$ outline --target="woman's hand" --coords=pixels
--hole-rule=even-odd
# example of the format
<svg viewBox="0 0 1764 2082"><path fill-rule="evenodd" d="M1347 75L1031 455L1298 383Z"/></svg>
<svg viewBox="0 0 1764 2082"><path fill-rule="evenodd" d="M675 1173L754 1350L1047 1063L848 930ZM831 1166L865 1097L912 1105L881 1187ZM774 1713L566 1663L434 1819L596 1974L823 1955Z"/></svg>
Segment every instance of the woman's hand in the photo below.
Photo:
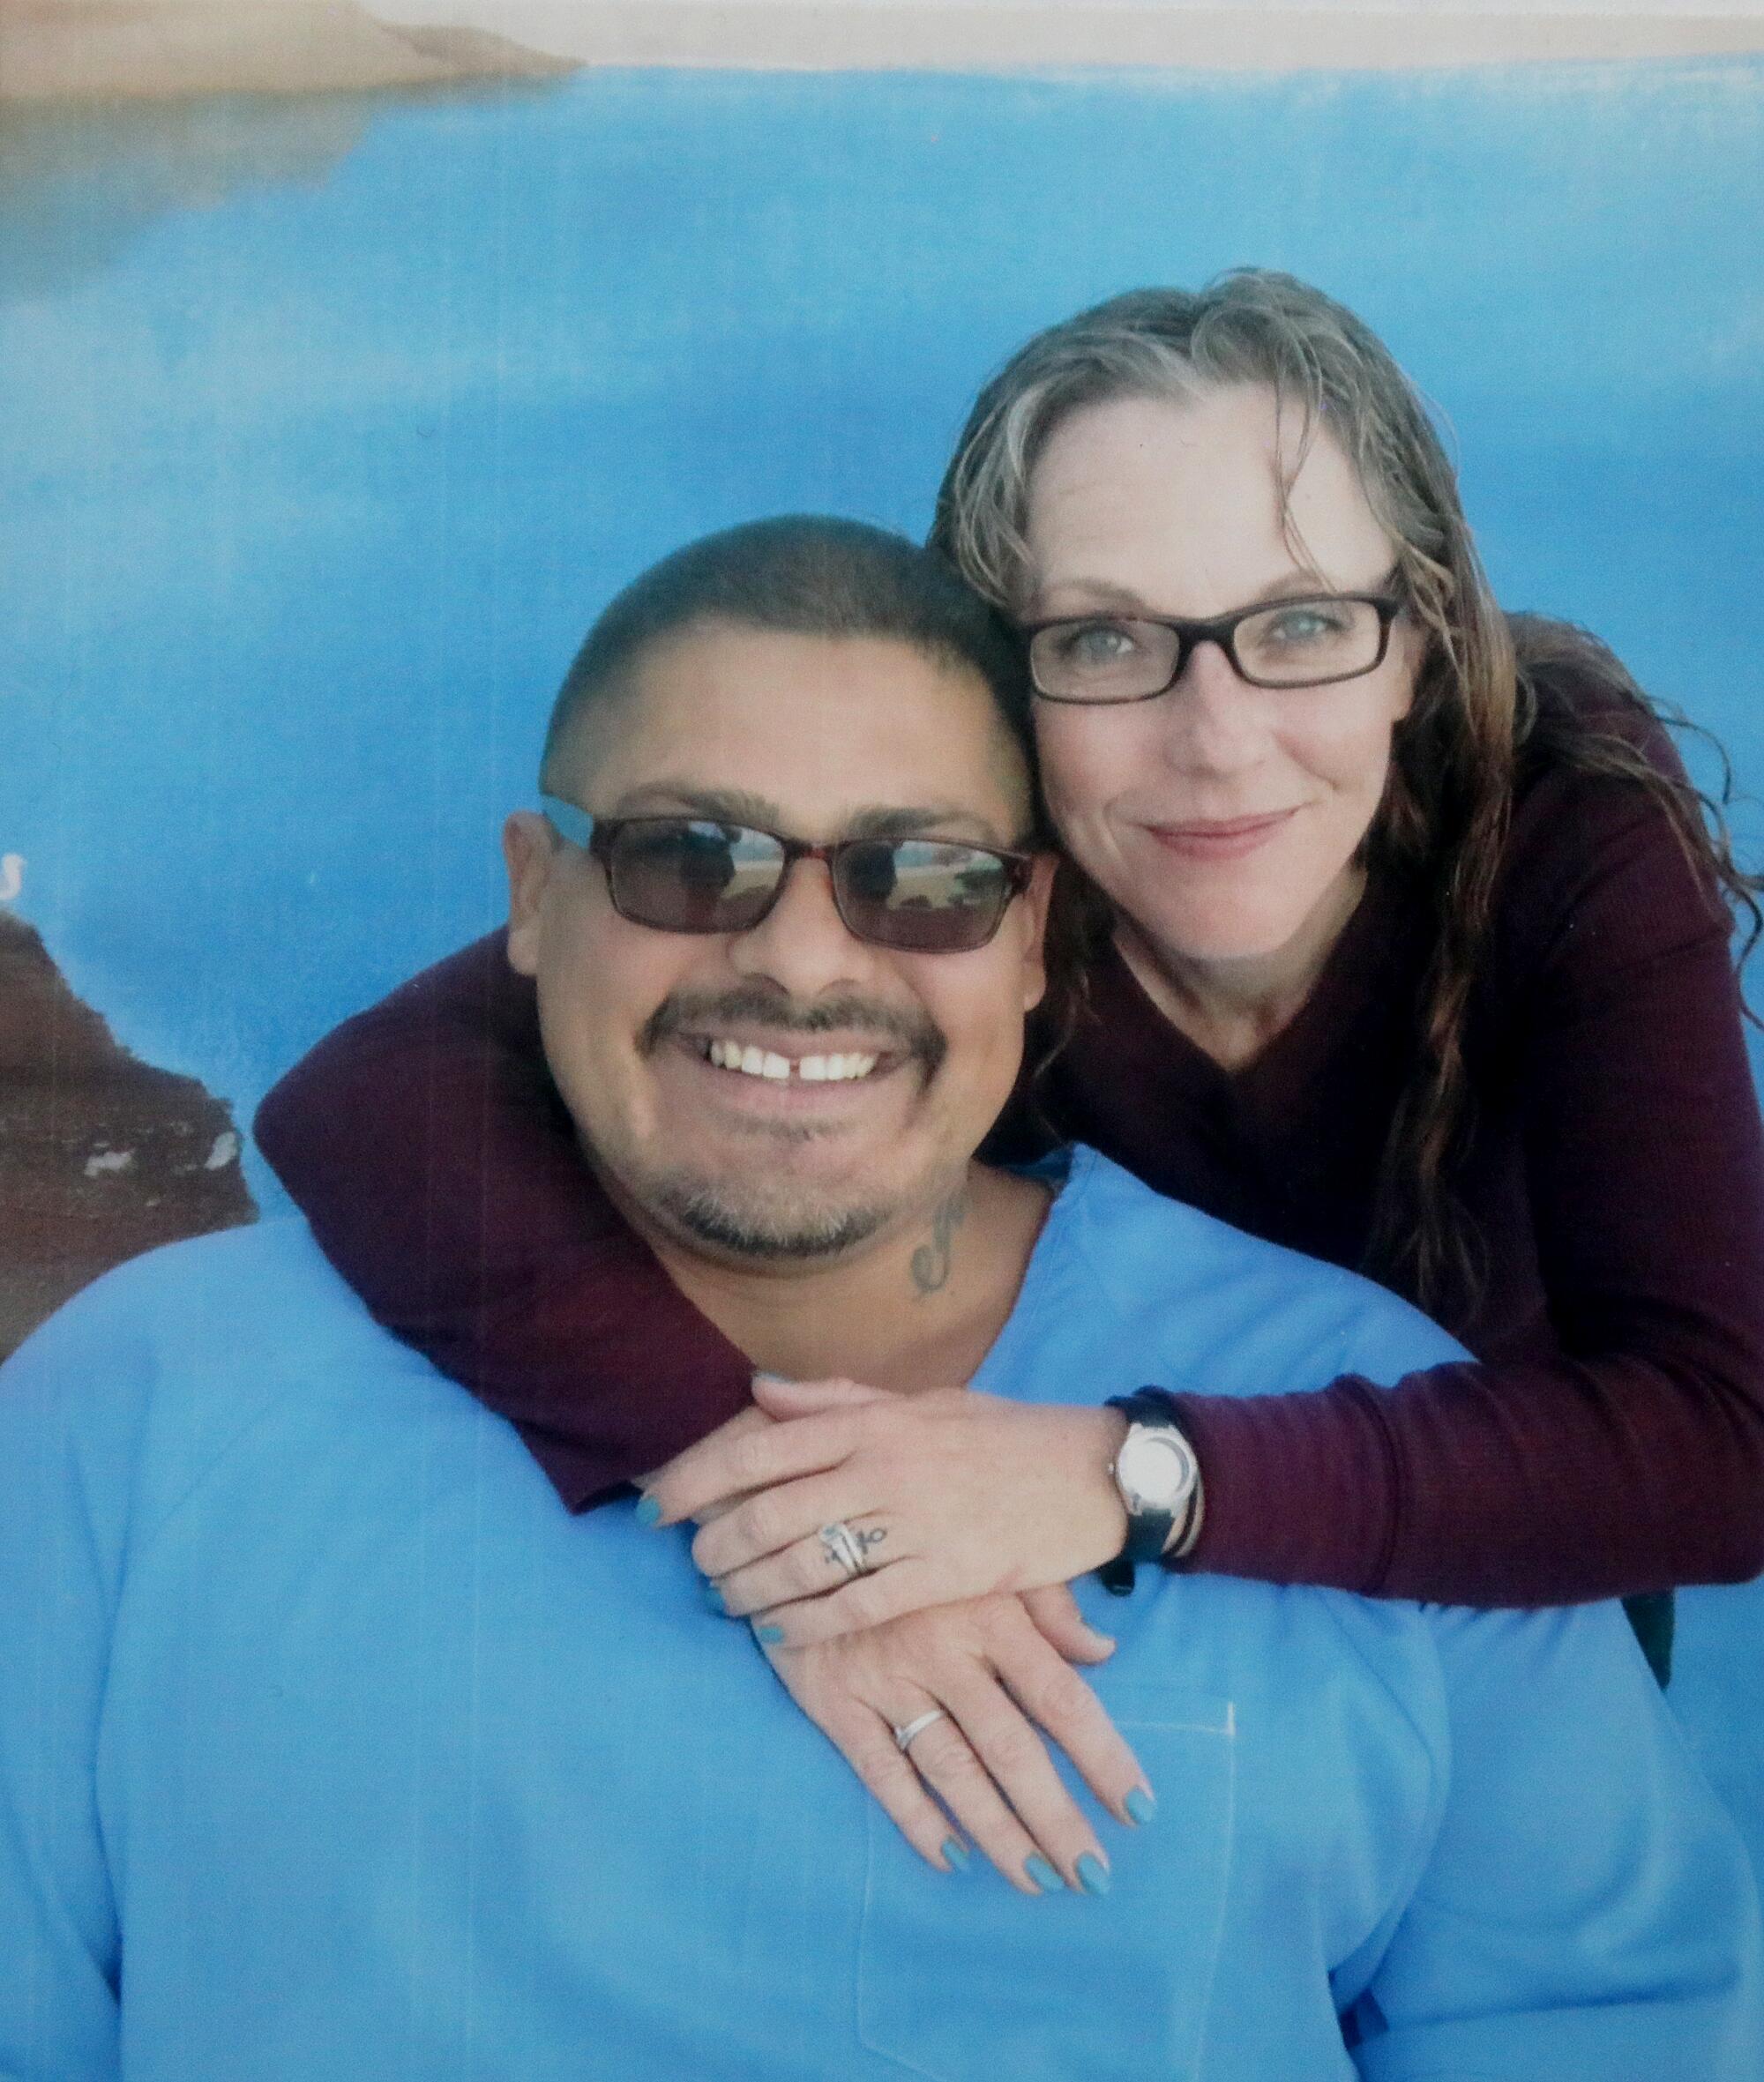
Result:
<svg viewBox="0 0 1764 2082"><path fill-rule="evenodd" d="M949 1826L952 1816L1013 1886L1033 1895L1061 1884L1089 1892L1107 1891L1110 1862L1095 1833L1055 1769L1037 1726L1062 1747L1092 1791L1120 1820L1143 1823L1153 1812L1152 1797L1138 1763L1089 1686L1065 1658L1093 1663L1106 1659L1114 1644L1088 1628L1064 1586L1017 1596L994 1596L911 1615L844 1638L795 1649L767 1644L765 1651L795 1700L836 1745L916 1850L941 1870L967 1864L967 1847ZM923 1728L902 1755L893 1732L940 1706L944 1714Z"/></svg>
<svg viewBox="0 0 1764 2082"><path fill-rule="evenodd" d="M788 1383L759 1376L753 1392L770 1425L728 1425L676 1457L646 1486L646 1508L660 1524L699 1520L692 1556L734 1616L763 1616L767 1645L801 1648L935 1605L1062 1583L1099 1566L1121 1550L1126 1516L1109 1469L1126 1425L1114 1409L1015 1403L965 1388L894 1394L846 1382ZM857 1576L820 1530L843 1524L864 1565Z"/></svg>

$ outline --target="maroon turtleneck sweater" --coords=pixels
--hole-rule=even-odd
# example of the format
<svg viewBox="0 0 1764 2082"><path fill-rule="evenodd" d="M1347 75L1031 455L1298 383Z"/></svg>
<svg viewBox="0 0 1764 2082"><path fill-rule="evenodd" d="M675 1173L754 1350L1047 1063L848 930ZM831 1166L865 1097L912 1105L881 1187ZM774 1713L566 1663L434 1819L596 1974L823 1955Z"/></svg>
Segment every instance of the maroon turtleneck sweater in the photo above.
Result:
<svg viewBox="0 0 1764 2082"><path fill-rule="evenodd" d="M1477 1135L1461 1187L1491 1255L1483 1299L1446 1324L1478 1357L1378 1389L1351 1377L1306 1395L1180 1399L1207 1481L1206 1526L1192 1567L1471 1605L1549 1603L1748 1577L1764 1568L1764 1153L1725 927L1663 813L1640 788L1554 769L1523 787L1504 859L1493 937L1469 1029ZM602 1500L746 1405L749 1364L689 1303L612 1210L581 1160L543 1064L531 984L507 970L498 934L439 964L330 1035L268 1096L256 1123L259 1142L330 1256L381 1320L513 1421L572 1509ZM1089 1012L1043 1085L1042 1107L1063 1134L1092 1143L1157 1187L1266 1237L1350 1266L1364 1255L1379 1157L1403 1072L1426 935L1405 890L1373 884L1299 1015L1247 1069L1229 1074L1173 1029L1114 956L1093 974Z"/></svg>

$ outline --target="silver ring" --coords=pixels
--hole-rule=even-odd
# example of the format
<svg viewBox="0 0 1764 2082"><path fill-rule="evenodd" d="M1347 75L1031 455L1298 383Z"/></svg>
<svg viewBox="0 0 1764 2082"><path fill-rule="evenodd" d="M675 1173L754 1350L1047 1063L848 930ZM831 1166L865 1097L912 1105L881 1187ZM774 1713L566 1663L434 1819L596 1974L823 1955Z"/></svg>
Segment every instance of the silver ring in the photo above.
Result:
<svg viewBox="0 0 1764 2082"><path fill-rule="evenodd" d="M935 1722L948 1717L946 1710L939 1706L935 1706L920 1714L903 1726L895 1727L893 1731L898 1749L904 1754L908 1752L912 1742Z"/></svg>
<svg viewBox="0 0 1764 2082"><path fill-rule="evenodd" d="M867 1572L870 1566L863 1542L845 1521L835 1521L819 1528L818 1538L827 1560L843 1571L848 1581Z"/></svg>

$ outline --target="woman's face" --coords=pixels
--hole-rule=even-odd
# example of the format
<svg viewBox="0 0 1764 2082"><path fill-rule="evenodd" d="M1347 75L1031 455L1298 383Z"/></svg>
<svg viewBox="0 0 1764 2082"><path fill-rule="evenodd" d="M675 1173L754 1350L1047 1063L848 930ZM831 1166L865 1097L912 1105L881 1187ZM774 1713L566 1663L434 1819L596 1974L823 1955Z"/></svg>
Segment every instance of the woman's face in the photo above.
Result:
<svg viewBox="0 0 1764 2082"><path fill-rule="evenodd" d="M1384 661L1368 675L1319 687L1267 689L1245 683L1216 644L1199 644L1173 688L1133 705L1092 707L1035 704L1048 802L1069 851L1161 957L1187 965L1260 961L1340 928L1357 892L1355 856L1383 797L1394 725L1409 709L1420 643L1407 617L1397 618ZM1289 494L1289 527L1282 526L1274 397L1259 386L1214 389L1185 401L1128 398L1085 408L1057 428L1031 477L1028 534L1032 561L1028 621L1091 615L1205 619L1293 593L1388 592L1396 557L1338 444L1319 429Z"/></svg>

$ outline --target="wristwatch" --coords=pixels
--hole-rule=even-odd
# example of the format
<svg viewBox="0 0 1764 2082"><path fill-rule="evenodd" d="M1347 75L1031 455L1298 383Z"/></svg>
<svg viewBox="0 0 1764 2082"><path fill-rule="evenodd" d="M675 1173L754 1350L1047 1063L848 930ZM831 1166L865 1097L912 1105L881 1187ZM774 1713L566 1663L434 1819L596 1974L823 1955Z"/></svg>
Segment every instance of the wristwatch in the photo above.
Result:
<svg viewBox="0 0 1764 2082"><path fill-rule="evenodd" d="M1182 1553L1195 1526L1200 1474L1194 1451L1178 1422L1174 1398L1161 1389L1147 1387L1108 1401L1128 1417L1128 1430L1110 1470L1128 1517L1127 1538L1120 1554L1098 1572L1106 1588L1123 1596L1132 1591L1137 1563L1155 1560L1169 1551Z"/></svg>

